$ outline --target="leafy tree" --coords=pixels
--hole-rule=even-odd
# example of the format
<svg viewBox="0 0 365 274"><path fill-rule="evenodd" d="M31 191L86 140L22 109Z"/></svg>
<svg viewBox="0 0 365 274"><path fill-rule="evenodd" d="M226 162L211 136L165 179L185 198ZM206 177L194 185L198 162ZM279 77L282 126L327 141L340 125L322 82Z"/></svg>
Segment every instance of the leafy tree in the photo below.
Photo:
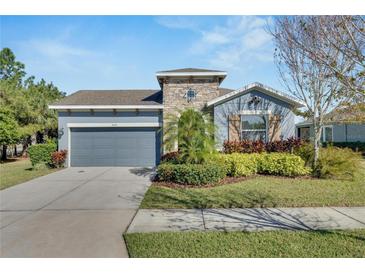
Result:
<svg viewBox="0 0 365 274"><path fill-rule="evenodd" d="M25 75L26 74L24 70L25 66L23 63L16 61L16 58L13 52L8 48L3 48L0 52L0 79L5 80L14 80L19 84L21 83L22 79Z"/></svg>
<svg viewBox="0 0 365 274"><path fill-rule="evenodd" d="M345 71L349 71L355 68L355 64L352 59L342 58L342 52L332 46L323 35L320 31L323 23L322 17L308 16L301 16L289 17L281 17L276 19L273 29L271 30L276 48L275 53L275 58L281 78L288 91L295 97L300 99L304 102L306 110L303 113L313 122L314 132L314 165L316 165L319 157L320 138L323 125L327 114L334 108L350 99L350 94L347 87L338 78L331 67L320 61L312 52L322 52L332 60L336 60L338 69ZM312 53L307 52L310 47Z"/></svg>
<svg viewBox="0 0 365 274"><path fill-rule="evenodd" d="M34 82L34 77L31 77L26 80L25 85L26 92L25 96L32 110L34 110L37 114L33 122L33 123L38 125L37 131L40 136L42 141L44 135L54 135L53 133L57 128L57 116L56 111L48 109L48 105L51 103L65 96L65 94L59 91L58 88L53 85L53 83L47 83L43 78L38 82Z"/></svg>
<svg viewBox="0 0 365 274"><path fill-rule="evenodd" d="M11 144L16 144L19 138L18 127L17 123L11 112L7 107L1 106L0 111L0 145L2 145L2 156L1 160L6 160L7 156L7 146Z"/></svg>
<svg viewBox="0 0 365 274"><path fill-rule="evenodd" d="M214 136L215 128L210 117L199 112L193 109L188 109L178 112L178 115L171 114L167 116L167 122L164 131L164 144L167 150L170 151L177 148L183 161L189 163L200 163L204 162L208 154L215 152L215 147Z"/></svg>
<svg viewBox="0 0 365 274"><path fill-rule="evenodd" d="M23 154L31 142L32 137L37 136L37 141L42 142L44 135L54 137L57 131L57 120L56 111L47 109L49 104L65 96L53 83L48 83L42 78L38 83L33 76L25 79L25 66L21 62L17 61L13 52L7 48L3 48L0 53L0 59L1 63L0 72L0 101L1 105L7 106L9 110L9 115L13 116L17 122L20 140L23 144Z"/></svg>

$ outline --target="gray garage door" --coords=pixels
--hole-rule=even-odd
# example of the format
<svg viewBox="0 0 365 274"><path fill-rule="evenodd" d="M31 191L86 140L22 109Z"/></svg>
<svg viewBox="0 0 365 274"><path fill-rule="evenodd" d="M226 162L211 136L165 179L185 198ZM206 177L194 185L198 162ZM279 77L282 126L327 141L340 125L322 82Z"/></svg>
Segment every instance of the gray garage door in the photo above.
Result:
<svg viewBox="0 0 365 274"><path fill-rule="evenodd" d="M157 129L147 128L71 128L71 166L142 166L155 166L160 156L159 154L160 142L159 133Z"/></svg>

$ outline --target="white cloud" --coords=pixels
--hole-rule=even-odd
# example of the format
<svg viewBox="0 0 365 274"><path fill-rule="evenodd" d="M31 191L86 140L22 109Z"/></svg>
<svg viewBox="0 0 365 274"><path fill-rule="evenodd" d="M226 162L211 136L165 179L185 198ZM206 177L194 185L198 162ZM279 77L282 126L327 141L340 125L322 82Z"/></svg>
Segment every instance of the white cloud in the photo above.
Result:
<svg viewBox="0 0 365 274"><path fill-rule="evenodd" d="M60 41L47 39L41 40L32 40L27 42L27 46L34 50L42 55L52 58L76 57L89 56L93 54L93 52L89 50L77 47L72 46L69 44Z"/></svg>
<svg viewBox="0 0 365 274"><path fill-rule="evenodd" d="M162 26L173 29L185 29L196 30L198 26L197 21L193 19L195 17L185 16L160 16L156 18L156 22Z"/></svg>
<svg viewBox="0 0 365 274"><path fill-rule="evenodd" d="M212 32L204 32L203 35L202 39L205 43L218 44L225 44L229 42L229 39L225 34L218 31Z"/></svg>
<svg viewBox="0 0 365 274"><path fill-rule="evenodd" d="M259 49L270 43L271 39L271 37L264 29L260 28L256 29L254 29L243 36L242 44L246 51L247 50L252 50Z"/></svg>
<svg viewBox="0 0 365 274"><path fill-rule="evenodd" d="M194 55L205 55L209 56L209 63L214 66L218 66L222 68L248 67L248 63L257 62L268 62L272 61L272 47L271 36L265 31L265 27L273 22L271 18L265 18L254 16L230 16L223 24L219 25L210 26L204 29L193 29L200 34L200 38L191 45L189 52Z"/></svg>

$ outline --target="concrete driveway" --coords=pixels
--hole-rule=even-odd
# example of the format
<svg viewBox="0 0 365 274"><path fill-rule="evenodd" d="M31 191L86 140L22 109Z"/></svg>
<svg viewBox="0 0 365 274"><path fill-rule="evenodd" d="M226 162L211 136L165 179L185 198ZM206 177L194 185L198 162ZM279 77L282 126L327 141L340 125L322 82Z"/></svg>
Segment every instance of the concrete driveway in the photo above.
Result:
<svg viewBox="0 0 365 274"><path fill-rule="evenodd" d="M127 251L122 236L133 218L150 183L151 170L144 168L106 167L94 167L90 168L70 168L0 191L0 231L1 257L128 257Z"/></svg>

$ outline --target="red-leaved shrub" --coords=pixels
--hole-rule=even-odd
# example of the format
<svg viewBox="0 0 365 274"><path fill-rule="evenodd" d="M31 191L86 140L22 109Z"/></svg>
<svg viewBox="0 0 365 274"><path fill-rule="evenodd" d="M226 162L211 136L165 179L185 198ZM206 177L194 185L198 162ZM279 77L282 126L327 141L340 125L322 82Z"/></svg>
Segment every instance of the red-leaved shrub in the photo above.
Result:
<svg viewBox="0 0 365 274"><path fill-rule="evenodd" d="M57 168L63 167L66 159L67 154L67 150L59 150L61 151L56 151L52 153L51 157L52 163L53 166Z"/></svg>
<svg viewBox="0 0 365 274"><path fill-rule="evenodd" d="M180 159L179 160L179 156L180 156L178 151L172 151L174 152L169 152L161 156L161 161L164 162L178 163Z"/></svg>
<svg viewBox="0 0 365 274"><path fill-rule="evenodd" d="M285 140L275 141L270 142L266 143L260 140L256 141L247 140L237 141L225 141L223 145L223 152L228 154L233 153L251 153L274 152L287 152L292 153L296 149L302 146L305 143L300 139L291 137Z"/></svg>

